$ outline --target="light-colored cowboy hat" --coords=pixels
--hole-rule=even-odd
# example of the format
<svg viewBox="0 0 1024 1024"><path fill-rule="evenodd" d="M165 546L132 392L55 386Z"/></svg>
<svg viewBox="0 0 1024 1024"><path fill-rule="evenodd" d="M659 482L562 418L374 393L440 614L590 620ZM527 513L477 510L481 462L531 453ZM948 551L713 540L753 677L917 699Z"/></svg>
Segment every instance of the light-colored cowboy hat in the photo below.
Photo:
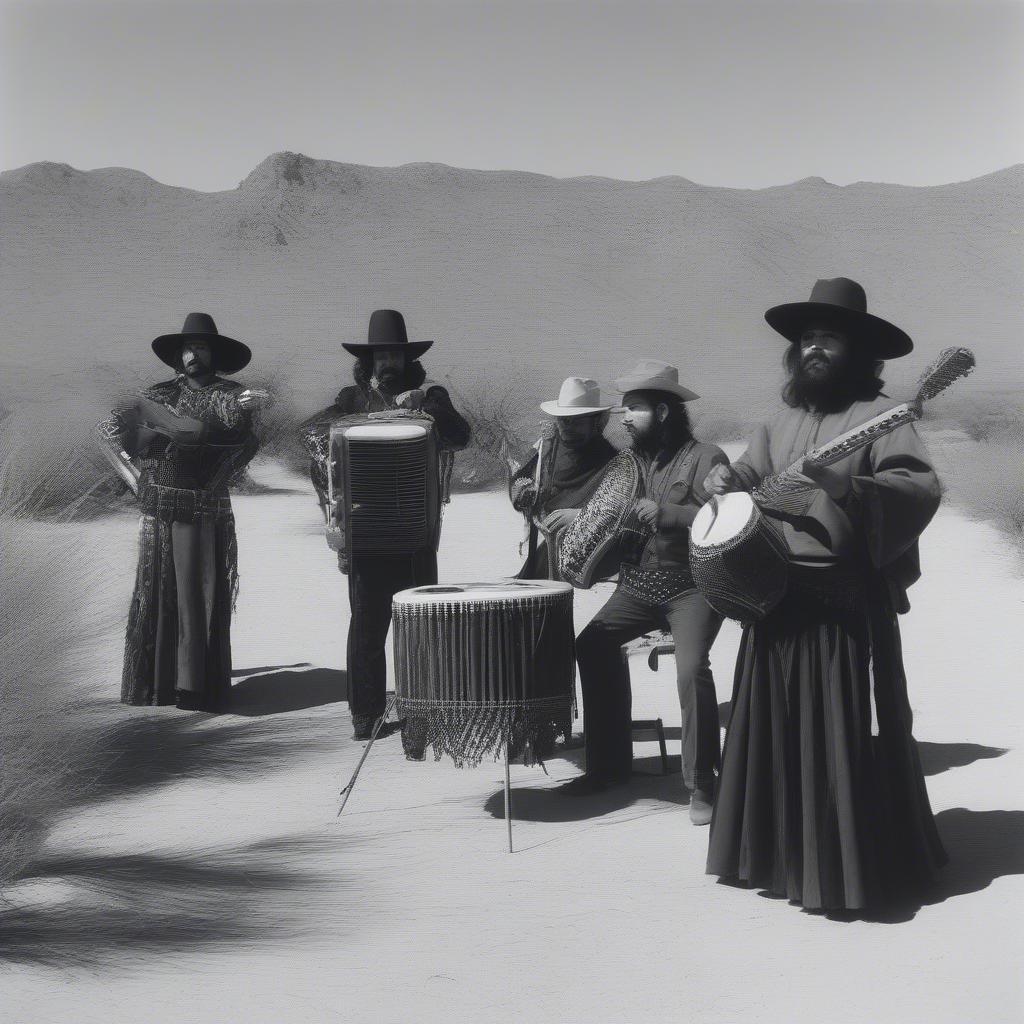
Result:
<svg viewBox="0 0 1024 1024"><path fill-rule="evenodd" d="M645 390L655 390L673 395L685 402L694 400L700 397L697 393L681 385L677 368L663 361L652 359L643 359L628 373L614 382L616 390L624 394L634 391Z"/></svg>
<svg viewBox="0 0 1024 1024"><path fill-rule="evenodd" d="M602 413L610 410L611 406L602 404L599 386L593 379L577 377L569 377L562 383L557 400L541 402L540 406L544 413L556 417L575 417Z"/></svg>
<svg viewBox="0 0 1024 1024"><path fill-rule="evenodd" d="M834 279L820 279L813 285L809 301L783 304L769 309L765 314L765 321L790 342L798 342L804 329L816 319L834 320L846 330L855 341L871 350L877 359L893 359L907 354L914 348L911 338L899 328L885 320L867 312L867 303L865 289L853 280L841 277Z"/></svg>

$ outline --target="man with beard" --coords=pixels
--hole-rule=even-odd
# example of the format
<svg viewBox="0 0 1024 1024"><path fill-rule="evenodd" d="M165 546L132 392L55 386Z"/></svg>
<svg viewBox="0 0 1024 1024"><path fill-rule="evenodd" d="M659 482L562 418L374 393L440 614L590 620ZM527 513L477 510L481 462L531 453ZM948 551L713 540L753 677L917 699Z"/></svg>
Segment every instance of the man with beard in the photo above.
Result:
<svg viewBox="0 0 1024 1024"><path fill-rule="evenodd" d="M328 449L330 428L333 422L349 415L399 409L422 411L432 417L439 440L442 458L450 468L451 452L466 447L471 433L467 422L454 408L446 389L436 384L425 387L426 373L418 357L434 343L430 341L409 342L403 315L396 310L376 310L371 316L366 344L347 343L342 346L357 357L353 373L355 384L342 389L333 404L305 422L299 430L311 457L311 478L326 516L328 504ZM348 566L338 538L334 539L342 572L347 572L351 619L348 636L347 670L354 738L369 739L375 723L385 710L386 690L385 644L391 621L392 597L403 589L437 583L437 554L431 546L411 555L357 555Z"/></svg>
<svg viewBox="0 0 1024 1024"><path fill-rule="evenodd" d="M701 484L713 467L728 463L720 448L694 440L684 404L699 396L679 384L677 368L657 360L642 360L630 374L615 383L624 394L624 423L643 474L643 497L636 503L635 516L644 529L652 534L635 560L622 563L618 588L577 639L577 654L583 698L587 774L567 786L567 792L594 792L629 780L632 760L631 691L620 651L623 644L656 627L671 629L675 647L678 692L683 722L683 776L691 791L690 818L697 825L710 820L720 745L717 699L708 655L723 621L696 589L689 567L689 526L708 497Z"/></svg>
<svg viewBox="0 0 1024 1024"><path fill-rule="evenodd" d="M141 514L138 571L128 619L121 697L123 703L142 705L175 704L184 710L220 711L226 706L231 686L230 620L237 587L237 547L228 483L253 457L259 445L253 431L247 394L241 385L217 375L238 372L252 357L248 346L219 334L212 318L204 313L189 313L181 333L164 335L151 342L157 357L177 371L174 379L148 387L136 401L98 426L106 454L137 491Z"/></svg>
<svg viewBox="0 0 1024 1024"><path fill-rule="evenodd" d="M603 470L617 452L603 435L612 407L601 404L600 389L594 380L571 376L563 382L557 400L541 402L541 409L554 420L555 430L538 441L538 450L517 472L509 485L513 507L530 518L529 548L526 560L517 579L547 579L551 573L550 556L546 540L538 541L537 519L546 538L552 537L569 525L595 490Z"/></svg>
<svg viewBox="0 0 1024 1024"><path fill-rule="evenodd" d="M780 518L789 554L789 586L785 598L765 619L744 629L736 672L732 708L710 838L707 872L741 881L818 910L860 910L928 882L945 858L936 830L914 741L896 615L909 609L905 591L920 575L917 540L939 505L940 487L928 455L912 425L906 424L828 468L804 462L803 471L815 489L800 514L765 511ZM749 490L805 453L892 406L882 393L881 361L910 353L913 341L899 328L868 313L864 288L849 279L818 280L808 302L779 305L764 314L768 323L791 343L784 359L790 377L782 393L786 408L754 433L747 451L732 467L715 468L704 483L707 491Z"/></svg>

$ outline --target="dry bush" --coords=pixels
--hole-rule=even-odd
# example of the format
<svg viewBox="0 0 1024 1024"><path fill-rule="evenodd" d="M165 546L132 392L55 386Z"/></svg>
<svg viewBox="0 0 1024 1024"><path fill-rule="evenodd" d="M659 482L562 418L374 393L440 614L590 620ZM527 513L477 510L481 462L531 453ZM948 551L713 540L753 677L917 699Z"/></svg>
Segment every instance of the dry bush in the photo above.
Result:
<svg viewBox="0 0 1024 1024"><path fill-rule="evenodd" d="M931 449L946 495L951 502L974 518L991 521L1011 539L1019 553L1024 554L1024 486L1020 469L1024 456L1024 443L1003 441L981 441L950 445L946 444L932 445Z"/></svg>
<svg viewBox="0 0 1024 1024"><path fill-rule="evenodd" d="M101 730L84 705L80 682L89 675L94 641L109 625L111 601L106 599L108 573L103 573L103 552L85 550L89 539L82 529L36 523L0 513L0 886L19 874L41 848L48 832L67 805L96 776Z"/></svg>
<svg viewBox="0 0 1024 1024"><path fill-rule="evenodd" d="M308 464L308 456L299 438L299 425L310 415L300 407L290 370L290 363L286 362L269 368L260 373L248 374L244 382L247 387L264 389L271 394L272 400L269 405L258 410L254 418L255 429L260 439L259 458L280 461L292 470L304 472Z"/></svg>
<svg viewBox="0 0 1024 1024"><path fill-rule="evenodd" d="M538 405L542 394L540 386L509 373L496 375L492 380L471 379L456 383L449 377L445 381L455 407L467 419L472 432L470 442L466 449L456 454L452 484L453 491L470 491L487 489L504 482L509 474L508 460L523 461L529 453L529 447L544 428L546 419L540 412Z"/></svg>
<svg viewBox="0 0 1024 1024"><path fill-rule="evenodd" d="M101 404L75 396L58 401L38 402L19 406L0 424L0 506L8 514L61 521L81 519L130 506L133 500L129 489L112 470L100 452L94 426L107 412Z"/></svg>

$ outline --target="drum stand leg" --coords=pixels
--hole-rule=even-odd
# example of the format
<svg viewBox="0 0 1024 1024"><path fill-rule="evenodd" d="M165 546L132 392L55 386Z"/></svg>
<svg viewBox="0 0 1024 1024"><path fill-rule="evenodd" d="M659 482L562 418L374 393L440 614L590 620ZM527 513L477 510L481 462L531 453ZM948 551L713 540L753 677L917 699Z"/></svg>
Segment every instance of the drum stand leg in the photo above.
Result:
<svg viewBox="0 0 1024 1024"><path fill-rule="evenodd" d="M392 693L388 700L384 713L376 722L370 738L364 750L349 782L339 794L342 798L336 817L340 817L351 794L360 771L381 728L390 715L396 700L396 695Z"/></svg>
<svg viewBox="0 0 1024 1024"><path fill-rule="evenodd" d="M505 760L504 794L505 806L505 815L507 828L508 848L509 853L513 853L512 832L511 799L509 757L509 750L508 743L506 743Z"/></svg>

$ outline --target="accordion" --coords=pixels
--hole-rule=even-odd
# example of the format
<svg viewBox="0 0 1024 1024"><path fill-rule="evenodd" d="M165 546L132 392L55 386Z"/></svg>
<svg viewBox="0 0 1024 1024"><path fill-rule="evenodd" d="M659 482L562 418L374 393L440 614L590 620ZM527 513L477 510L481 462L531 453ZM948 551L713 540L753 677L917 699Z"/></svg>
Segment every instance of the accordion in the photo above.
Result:
<svg viewBox="0 0 1024 1024"><path fill-rule="evenodd" d="M328 472L328 526L343 535L344 553L349 557L361 555L411 554L427 548L437 549L440 536L442 498L437 435L430 417L377 414L349 415L330 426Z"/></svg>

